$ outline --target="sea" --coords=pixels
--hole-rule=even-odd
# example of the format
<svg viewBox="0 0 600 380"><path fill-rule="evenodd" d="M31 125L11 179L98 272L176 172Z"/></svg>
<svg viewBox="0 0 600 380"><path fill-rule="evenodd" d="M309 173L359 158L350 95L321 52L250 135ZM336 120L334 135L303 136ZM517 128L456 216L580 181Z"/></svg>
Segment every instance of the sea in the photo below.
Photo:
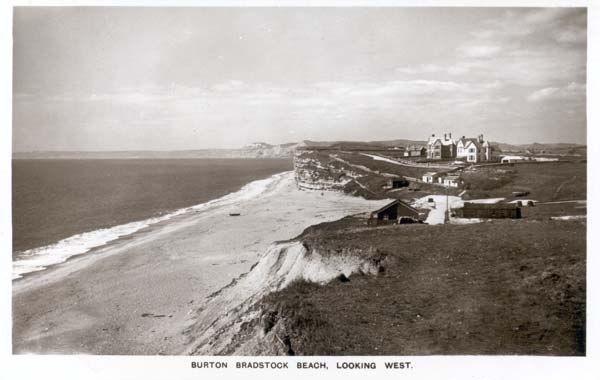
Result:
<svg viewBox="0 0 600 380"><path fill-rule="evenodd" d="M196 209L220 201L234 202L265 185L267 180L277 173L293 170L292 159L61 159L17 159L12 164L13 279L19 278L26 273L42 270L50 265L63 262L72 256L82 254L151 225L181 214L192 208Z"/></svg>

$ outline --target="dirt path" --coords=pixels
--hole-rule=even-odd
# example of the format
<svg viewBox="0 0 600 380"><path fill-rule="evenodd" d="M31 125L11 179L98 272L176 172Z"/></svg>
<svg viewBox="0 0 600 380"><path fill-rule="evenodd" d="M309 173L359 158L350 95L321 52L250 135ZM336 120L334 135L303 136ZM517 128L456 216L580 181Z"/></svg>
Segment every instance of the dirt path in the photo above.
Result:
<svg viewBox="0 0 600 380"><path fill-rule="evenodd" d="M458 168L456 166L444 165L439 165L423 164L415 163L403 160L393 159L384 156L368 154L364 153L360 153L361 155L372 158L372 159L382 161L401 166L416 168L432 169L436 169L453 170Z"/></svg>
<svg viewBox="0 0 600 380"><path fill-rule="evenodd" d="M578 176L574 176L568 180L565 181L560 184L555 191L552 197L552 200L555 200L558 196L563 186L574 181L577 177Z"/></svg>

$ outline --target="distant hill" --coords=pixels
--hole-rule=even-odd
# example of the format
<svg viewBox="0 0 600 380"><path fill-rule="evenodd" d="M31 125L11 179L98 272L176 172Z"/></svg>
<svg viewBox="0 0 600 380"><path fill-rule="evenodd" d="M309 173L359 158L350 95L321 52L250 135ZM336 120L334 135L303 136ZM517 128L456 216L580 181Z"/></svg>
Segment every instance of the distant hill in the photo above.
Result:
<svg viewBox="0 0 600 380"><path fill-rule="evenodd" d="M19 152L13 153L13 159L153 159L181 159L204 158L291 158L295 149L300 144L294 143L275 145L260 142L250 144L239 149L212 149L169 151L97 151L93 152L77 151L47 151Z"/></svg>
<svg viewBox="0 0 600 380"><path fill-rule="evenodd" d="M587 156L587 146L578 144L568 143L534 143L523 146L526 148L527 153L536 154L564 155Z"/></svg>
<svg viewBox="0 0 600 380"><path fill-rule="evenodd" d="M377 141L373 141L370 143L377 144L388 146L392 146L405 147L411 145L426 145L428 141L420 140L416 140L398 139L394 139L396 140Z"/></svg>
<svg viewBox="0 0 600 380"><path fill-rule="evenodd" d="M335 149L358 150L360 149L369 150L388 149L392 147L399 147L404 148L410 145L425 145L426 141L400 139L394 140L372 141L328 141L321 141L321 142L305 140L301 146L308 148L313 147L317 147L321 148L325 147Z"/></svg>
<svg viewBox="0 0 600 380"><path fill-rule="evenodd" d="M520 145L516 145L504 143L492 142L492 144L498 146L501 151L504 152L518 152L523 153L525 152L526 148Z"/></svg>
<svg viewBox="0 0 600 380"><path fill-rule="evenodd" d="M297 148L324 148L346 150L388 150L393 147L405 148L410 145L426 145L425 141L418 140L396 139L390 140L363 142L357 141L315 141L305 140L298 143L272 144L264 142L257 142L249 144L239 149L210 149L171 151L108 151L104 152L64 151L47 151L19 152L13 153L13 159L119 159L154 158L158 159L213 158L291 158ZM515 152L533 154L568 155L587 156L587 147L583 145L570 143L537 143L519 145L493 142L504 152Z"/></svg>

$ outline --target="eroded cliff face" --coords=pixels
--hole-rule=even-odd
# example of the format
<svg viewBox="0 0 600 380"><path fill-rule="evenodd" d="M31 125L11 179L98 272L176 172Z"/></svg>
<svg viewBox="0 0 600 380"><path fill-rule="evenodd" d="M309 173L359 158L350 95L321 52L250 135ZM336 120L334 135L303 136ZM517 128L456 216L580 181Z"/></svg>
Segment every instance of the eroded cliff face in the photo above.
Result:
<svg viewBox="0 0 600 380"><path fill-rule="evenodd" d="M301 236L293 241L276 243L271 246L249 272L243 275L224 288L209 297L204 307L197 311L194 324L185 332L192 338L185 353L195 355L281 355L290 354L293 345L285 331L292 327L297 319L292 309L273 310L272 306L261 302L266 295L297 283L323 284L333 280L344 281L353 274L378 274L381 267L382 256L377 250L350 248L332 248L315 240L305 239ZM345 161L338 151L327 149L298 149L294 155L294 164L296 184L301 190L338 191L359 195L368 190L361 182L369 175L374 175L367 168Z"/></svg>
<svg viewBox="0 0 600 380"><path fill-rule="evenodd" d="M227 286L211 296L203 309L199 310L194 325L186 332L195 338L190 342L186 353L196 355L217 355L221 354L234 355L276 355L287 354L292 343L285 341L285 312L264 309L260 302L263 297L271 292L280 290L296 281L306 281L316 283L325 283L337 278L343 281L353 273L376 274L380 269L382 257L375 251L355 251L347 250L321 253L318 247L308 247L300 241L273 244L251 270Z"/></svg>
<svg viewBox="0 0 600 380"><path fill-rule="evenodd" d="M284 158L293 157L296 148L303 145L303 143L298 144L296 143L283 144L273 145L262 142L256 142L245 146L239 150L240 154L245 157L268 158Z"/></svg>

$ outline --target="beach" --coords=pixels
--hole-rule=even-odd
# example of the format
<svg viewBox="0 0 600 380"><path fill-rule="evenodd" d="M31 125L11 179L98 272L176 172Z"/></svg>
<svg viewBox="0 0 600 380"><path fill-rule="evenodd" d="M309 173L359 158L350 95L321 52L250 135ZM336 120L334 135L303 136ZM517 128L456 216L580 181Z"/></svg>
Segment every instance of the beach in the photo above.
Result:
<svg viewBox="0 0 600 380"><path fill-rule="evenodd" d="M190 337L186 330L193 324L196 313L206 303L206 297L222 288L251 268L272 243L293 238L311 225L338 219L347 215L370 211L382 205L382 201L369 201L335 192L302 191L296 188L293 172L285 172L251 184L237 193L189 210L166 220L138 231L105 247L71 258L66 262L26 276L13 283L13 353L139 355L182 354Z"/></svg>

